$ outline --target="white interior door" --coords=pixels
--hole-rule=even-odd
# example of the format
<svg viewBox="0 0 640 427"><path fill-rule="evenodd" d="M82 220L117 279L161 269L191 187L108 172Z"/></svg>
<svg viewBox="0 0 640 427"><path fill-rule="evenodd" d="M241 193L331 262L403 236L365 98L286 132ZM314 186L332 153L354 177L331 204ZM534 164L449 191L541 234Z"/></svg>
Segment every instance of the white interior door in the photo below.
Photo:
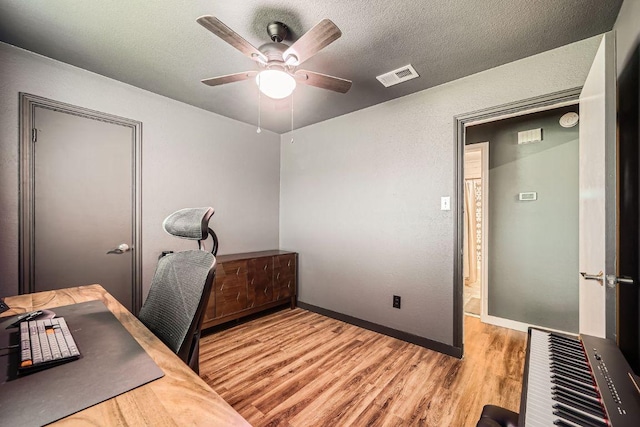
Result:
<svg viewBox="0 0 640 427"><path fill-rule="evenodd" d="M611 127L615 120L615 66L613 33L607 33L603 38L580 95L580 111L579 148L580 152L579 175L580 196L579 211L579 270L590 277L602 275L602 281L580 277L579 296L579 332L605 338L607 326L605 276L616 272L607 270L607 266L614 265L615 253L607 243L608 239L616 239L607 230L607 221L615 220L607 216L606 201L607 179L614 179L615 175L608 170L606 160L615 148L615 128Z"/></svg>

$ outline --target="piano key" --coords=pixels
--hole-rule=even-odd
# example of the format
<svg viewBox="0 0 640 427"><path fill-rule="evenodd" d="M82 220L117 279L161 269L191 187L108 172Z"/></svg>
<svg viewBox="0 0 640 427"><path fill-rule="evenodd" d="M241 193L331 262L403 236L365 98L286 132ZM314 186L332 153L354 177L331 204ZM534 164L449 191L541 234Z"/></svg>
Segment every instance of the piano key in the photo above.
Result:
<svg viewBox="0 0 640 427"><path fill-rule="evenodd" d="M568 356L565 354L559 353L552 349L551 352L552 359L557 362L566 364L571 366L575 366L576 368L586 372L590 373L590 369L588 364L583 360L577 360L577 356ZM584 358L584 355L579 356Z"/></svg>
<svg viewBox="0 0 640 427"><path fill-rule="evenodd" d="M602 409L599 405L596 406L589 402L581 401L578 399L566 396L560 393L558 393L553 395L553 400L557 402L562 403L573 408L589 414L599 418L603 420L605 415Z"/></svg>
<svg viewBox="0 0 640 427"><path fill-rule="evenodd" d="M579 339L531 328L529 332L529 338L521 409L520 425L528 427L638 427L640 418L640 402L635 384L630 379L631 369L614 341L585 335Z"/></svg>
<svg viewBox="0 0 640 427"><path fill-rule="evenodd" d="M576 348L572 346L567 346L562 343L550 342L549 347L559 354L564 354L569 356L574 357L578 360L582 360L585 357L584 352L581 348Z"/></svg>
<svg viewBox="0 0 640 427"><path fill-rule="evenodd" d="M550 372L558 376L566 379L570 379L574 382L581 384L588 388L593 387L593 383L591 379L586 379L579 375L577 375L568 370L562 368L556 367L550 367Z"/></svg>
<svg viewBox="0 0 640 427"><path fill-rule="evenodd" d="M554 421L554 425L562 427L583 427L578 424L571 422L567 420L557 419L559 420Z"/></svg>
<svg viewBox="0 0 640 427"><path fill-rule="evenodd" d="M577 347L581 347L582 345L579 338L575 337L569 337L555 333L551 332L546 332L542 331L543 333L547 333L550 339L550 340L561 341L566 343L569 345L573 345Z"/></svg>
<svg viewBox="0 0 640 427"><path fill-rule="evenodd" d="M555 410L554 414L556 413L563 418L572 419L576 422L592 427L609 427L605 419L596 417L572 407L561 403L557 403L553 406Z"/></svg>
<svg viewBox="0 0 640 427"><path fill-rule="evenodd" d="M551 382L554 384L559 384L570 389L579 391L582 393L587 394L594 397L599 397L598 390L595 385L591 384L586 384L572 380L571 378L566 378L559 375L553 374L551 377Z"/></svg>
<svg viewBox="0 0 640 427"><path fill-rule="evenodd" d="M563 368L575 374L584 377L588 381L592 381L591 373L589 369L558 357L552 355L549 361L551 366L555 366Z"/></svg>
<svg viewBox="0 0 640 427"><path fill-rule="evenodd" d="M588 398L594 399L598 398L591 380L585 383L585 377L578 375L578 380L561 374L565 372L572 375L571 369L562 366L562 360L556 360L554 364L555 370L563 372L553 373L551 363L553 363L554 347L550 346L550 334L542 331L532 330L531 334L528 354L529 362L528 366L526 410L526 427L532 427L558 425L572 426L572 422L579 420L579 416L575 416L573 421L559 418L555 412L559 411L553 406L559 404L554 398L552 387L556 387L556 383L572 391L565 391L564 398L565 403L571 403L573 398L579 403L581 398L593 404ZM561 339L558 345L562 347L565 343ZM554 424L560 420L565 424ZM580 356L584 358L584 351ZM587 406L591 409L595 408Z"/></svg>
<svg viewBox="0 0 640 427"><path fill-rule="evenodd" d="M600 405L600 400L596 397L589 395L583 393L579 391L570 389L558 384L554 384L551 388L552 392L557 390L564 393L572 396L576 396L580 398L591 402L595 404Z"/></svg>

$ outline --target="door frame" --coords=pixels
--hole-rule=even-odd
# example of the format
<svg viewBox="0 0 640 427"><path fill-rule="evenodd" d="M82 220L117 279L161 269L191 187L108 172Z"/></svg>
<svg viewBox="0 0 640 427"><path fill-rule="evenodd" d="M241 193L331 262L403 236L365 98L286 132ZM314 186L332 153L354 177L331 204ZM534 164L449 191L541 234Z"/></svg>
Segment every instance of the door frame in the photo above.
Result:
<svg viewBox="0 0 640 427"><path fill-rule="evenodd" d="M463 351L464 339L464 320L463 293L464 289L463 268L463 226L464 216L463 212L464 200L464 167L465 131L466 127L497 120L574 104L578 102L582 87L577 87L540 96L454 116L454 194L452 206L454 217L454 226L453 283L454 287L453 310L454 314L453 335L453 345Z"/></svg>
<svg viewBox="0 0 640 427"><path fill-rule="evenodd" d="M19 96L19 245L19 294L30 293L35 291L33 259L34 261L35 239L34 232L35 222L34 197L34 181L35 168L33 145L34 112L36 107L49 109L86 118L131 128L133 137L132 146L132 179L133 199L132 222L133 230L132 237L134 249L132 267L132 307L135 315L139 311L142 301L142 241L141 218L141 157L142 123L137 121L65 103L26 93L20 91Z"/></svg>

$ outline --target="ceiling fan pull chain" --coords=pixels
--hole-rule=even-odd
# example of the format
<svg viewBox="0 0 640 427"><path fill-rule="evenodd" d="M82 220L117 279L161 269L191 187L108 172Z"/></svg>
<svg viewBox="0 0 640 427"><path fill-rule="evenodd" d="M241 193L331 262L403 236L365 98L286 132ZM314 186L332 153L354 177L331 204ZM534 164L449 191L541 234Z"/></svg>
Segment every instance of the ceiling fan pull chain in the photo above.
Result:
<svg viewBox="0 0 640 427"><path fill-rule="evenodd" d="M259 76L258 77L258 127L256 133L260 134L262 130L261 129L261 87L260 89L261 80Z"/></svg>
<svg viewBox="0 0 640 427"><path fill-rule="evenodd" d="M292 92L291 97L291 141L289 142L293 143L294 141L294 133L293 114L293 104L294 96Z"/></svg>

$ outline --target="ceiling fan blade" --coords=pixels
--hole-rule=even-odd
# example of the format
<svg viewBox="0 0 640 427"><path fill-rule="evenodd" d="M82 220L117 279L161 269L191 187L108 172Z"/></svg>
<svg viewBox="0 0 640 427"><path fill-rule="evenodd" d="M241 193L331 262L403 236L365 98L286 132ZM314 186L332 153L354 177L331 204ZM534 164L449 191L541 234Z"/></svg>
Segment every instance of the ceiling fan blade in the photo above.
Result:
<svg viewBox="0 0 640 427"><path fill-rule="evenodd" d="M228 43L250 58L256 61L266 63L268 59L256 48L217 18L210 15L198 17L197 22L208 30Z"/></svg>
<svg viewBox="0 0 640 427"><path fill-rule="evenodd" d="M257 75L257 71L248 71L246 72L236 73L202 80L202 84L203 83L210 86L215 86L244 80L248 79Z"/></svg>
<svg viewBox="0 0 640 427"><path fill-rule="evenodd" d="M295 72L296 80L304 84L330 90L341 93L346 93L351 88L352 82L348 80L332 76L305 70L299 70Z"/></svg>
<svg viewBox="0 0 640 427"><path fill-rule="evenodd" d="M324 19L306 33L292 45L283 53L283 59L290 65L299 65L314 55L322 49L340 37L342 33L338 27L329 19Z"/></svg>

